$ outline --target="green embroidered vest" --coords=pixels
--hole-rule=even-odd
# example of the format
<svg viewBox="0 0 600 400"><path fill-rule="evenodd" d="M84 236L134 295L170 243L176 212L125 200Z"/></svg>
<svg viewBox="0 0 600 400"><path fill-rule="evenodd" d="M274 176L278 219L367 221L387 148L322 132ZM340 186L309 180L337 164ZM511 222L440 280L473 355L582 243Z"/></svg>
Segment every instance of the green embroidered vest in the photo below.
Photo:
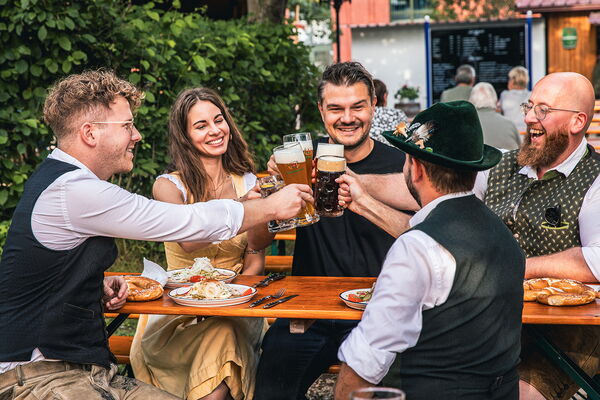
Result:
<svg viewBox="0 0 600 400"><path fill-rule="evenodd" d="M585 195L600 172L600 156L589 144L587 152L568 177L557 171L548 171L540 181L519 173L520 167L516 161L517 150L506 153L500 163L490 171L485 201L488 207L499 216L513 233L527 257L546 255L558 252L581 245L579 233L579 213ZM560 212L560 224L557 216Z"/></svg>

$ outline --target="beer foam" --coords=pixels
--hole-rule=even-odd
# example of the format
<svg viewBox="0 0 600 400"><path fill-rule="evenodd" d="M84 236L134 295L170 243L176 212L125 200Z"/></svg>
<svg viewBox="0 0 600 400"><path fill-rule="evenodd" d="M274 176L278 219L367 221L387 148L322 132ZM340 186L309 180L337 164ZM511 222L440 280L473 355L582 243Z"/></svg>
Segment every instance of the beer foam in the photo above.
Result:
<svg viewBox="0 0 600 400"><path fill-rule="evenodd" d="M311 140L307 140L309 141L299 141L300 144L303 150L312 150L313 148L313 144Z"/></svg>
<svg viewBox="0 0 600 400"><path fill-rule="evenodd" d="M289 147L287 148L280 149L274 152L275 163L279 164L302 163L306 161L303 153L300 147Z"/></svg>
<svg viewBox="0 0 600 400"><path fill-rule="evenodd" d="M318 159L317 164L317 168L319 171L330 172L340 172L345 170L346 163L344 158L333 156L323 156Z"/></svg>
<svg viewBox="0 0 600 400"><path fill-rule="evenodd" d="M317 147L316 158L318 158L327 155L342 157L344 157L344 146L340 144L323 143L319 143Z"/></svg>

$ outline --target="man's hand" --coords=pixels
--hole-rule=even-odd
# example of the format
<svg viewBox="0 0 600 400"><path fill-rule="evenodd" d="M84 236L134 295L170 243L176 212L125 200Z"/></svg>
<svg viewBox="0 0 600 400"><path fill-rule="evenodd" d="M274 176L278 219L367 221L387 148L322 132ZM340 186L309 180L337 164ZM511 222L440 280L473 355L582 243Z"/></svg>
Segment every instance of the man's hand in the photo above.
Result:
<svg viewBox="0 0 600 400"><path fill-rule="evenodd" d="M345 363L342 363L334 389L335 400L345 400L350 398L350 394L355 390L362 388L375 386L360 376L349 366Z"/></svg>
<svg viewBox="0 0 600 400"><path fill-rule="evenodd" d="M311 188L307 185L297 184L290 184L266 198L265 201L268 202L268 207L274 211L275 215L274 219L279 219L281 220L295 217L307 203L314 203L314 201Z"/></svg>
<svg viewBox="0 0 600 400"><path fill-rule="evenodd" d="M125 304L128 292L128 288L127 284L125 280L122 276L109 276L104 278L104 291L103 302L106 310L115 310L121 308Z"/></svg>
<svg viewBox="0 0 600 400"><path fill-rule="evenodd" d="M338 195L339 204L360 215L362 215L366 205L372 198L365 190L354 173L347 169L345 174L336 179L336 182L340 184Z"/></svg>

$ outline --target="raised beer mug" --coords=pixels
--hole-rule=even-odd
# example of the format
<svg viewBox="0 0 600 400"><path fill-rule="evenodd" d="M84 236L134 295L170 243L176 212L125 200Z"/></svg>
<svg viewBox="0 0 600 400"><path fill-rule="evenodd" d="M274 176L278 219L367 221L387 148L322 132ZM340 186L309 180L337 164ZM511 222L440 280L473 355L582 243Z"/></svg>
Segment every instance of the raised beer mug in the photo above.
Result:
<svg viewBox="0 0 600 400"><path fill-rule="evenodd" d="M344 157L325 155L317 159L316 185L315 188L315 205L316 211L320 216L331 217L337 217L342 216L344 211L343 207L339 205L338 196L339 185L335 180L345 173L346 165L346 161Z"/></svg>
<svg viewBox="0 0 600 400"><path fill-rule="evenodd" d="M283 141L284 145L291 143L297 142L301 145L305 158L307 165L307 177L310 186L312 182L312 171L313 149L313 145L310 133L296 133L294 134L288 134L283 136Z"/></svg>
<svg viewBox="0 0 600 400"><path fill-rule="evenodd" d="M274 175L270 176L262 177L258 179L261 196L263 198L267 197L283 188L285 184L282 178L278 175ZM296 228L296 218L293 218L285 220L272 220L267 223L268 231L273 233L290 230Z"/></svg>
<svg viewBox="0 0 600 400"><path fill-rule="evenodd" d="M310 186L310 180L307 175L307 162L302 148L300 144L296 142L290 142L281 146L277 146L274 150L274 158L280 173L286 184L305 184ZM304 226L312 224L318 221L319 217L316 213L312 203L306 203L306 206L301 209L297 217L297 226Z"/></svg>

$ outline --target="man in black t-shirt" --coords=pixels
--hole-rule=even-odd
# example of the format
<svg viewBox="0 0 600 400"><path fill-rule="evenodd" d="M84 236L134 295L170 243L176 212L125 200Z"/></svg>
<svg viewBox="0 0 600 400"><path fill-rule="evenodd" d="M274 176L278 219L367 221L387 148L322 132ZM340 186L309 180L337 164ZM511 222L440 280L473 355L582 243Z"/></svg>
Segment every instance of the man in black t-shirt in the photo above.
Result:
<svg viewBox="0 0 600 400"><path fill-rule="evenodd" d="M318 88L319 109L329 137L317 141L315 145L325 142L343 144L348 167L357 175L352 178L360 180L367 193L370 188L368 176L394 173L398 178L398 185L405 185L402 173L405 156L401 151L375 141L368 136L376 102L371 75L358 62L347 62L332 65L326 69ZM305 399L306 391L318 376L337 360L337 350L344 338L357 325L356 321L318 320L303 334L290 334L288 319L278 319L270 328L263 341L263 351L258 368L255 396L256 400ZM378 276L388 250L397 236L395 231L381 229L365 218L347 209L341 217L334 218L322 217L319 223L298 229L294 252L293 275L316 276ZM404 209L415 209L416 204L412 198L406 200ZM276 173L274 163L270 163L270 171ZM404 218L396 213L395 218ZM368 193L377 198L376 193Z"/></svg>

